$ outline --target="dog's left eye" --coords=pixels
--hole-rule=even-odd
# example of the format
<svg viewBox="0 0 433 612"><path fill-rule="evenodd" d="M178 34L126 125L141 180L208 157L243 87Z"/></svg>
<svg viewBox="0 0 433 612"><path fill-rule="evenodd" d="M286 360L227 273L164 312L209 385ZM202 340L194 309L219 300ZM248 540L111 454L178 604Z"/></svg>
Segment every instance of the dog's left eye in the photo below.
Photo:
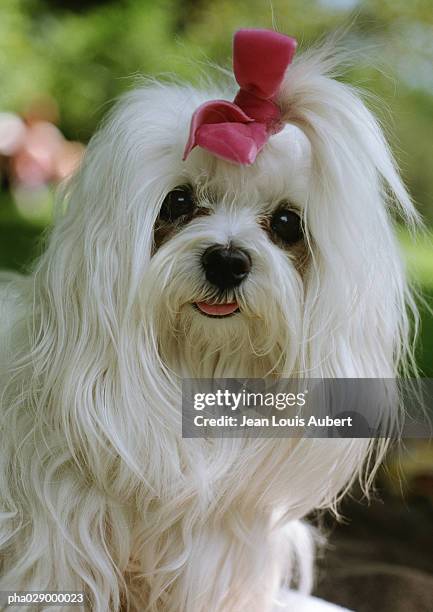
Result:
<svg viewBox="0 0 433 612"><path fill-rule="evenodd" d="M301 219L297 213L287 208L279 208L273 215L271 221L271 229L283 242L289 245L294 244L300 240L303 235Z"/></svg>
<svg viewBox="0 0 433 612"><path fill-rule="evenodd" d="M190 185L181 185L168 193L163 202L160 212L160 218L165 221L172 222L183 216L192 214L196 207L194 192Z"/></svg>

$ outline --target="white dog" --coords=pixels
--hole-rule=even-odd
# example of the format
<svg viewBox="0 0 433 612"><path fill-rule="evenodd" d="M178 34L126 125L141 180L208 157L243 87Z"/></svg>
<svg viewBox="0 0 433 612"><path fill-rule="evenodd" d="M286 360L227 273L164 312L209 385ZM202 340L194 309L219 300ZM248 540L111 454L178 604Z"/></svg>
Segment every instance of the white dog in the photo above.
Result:
<svg viewBox="0 0 433 612"><path fill-rule="evenodd" d="M331 377L394 377L411 359L410 323L413 307L390 217L393 206L410 224L417 216L400 178L379 126L354 89L331 77L337 61L327 47L302 54L291 63L295 41L266 31L241 31L235 40L235 74L241 88L233 103L208 99L233 99L234 90L203 92L187 86L150 82L125 97L90 143L82 165L60 194L60 205L47 248L30 277L14 279L3 291L1 429L0 590L84 590L93 612L125 610L156 612L269 612L273 610L326 610L334 607L307 596L312 586L313 535L302 519L314 509L332 508L354 480L376 466L380 458L368 439L181 439L181 378L298 376Z"/></svg>

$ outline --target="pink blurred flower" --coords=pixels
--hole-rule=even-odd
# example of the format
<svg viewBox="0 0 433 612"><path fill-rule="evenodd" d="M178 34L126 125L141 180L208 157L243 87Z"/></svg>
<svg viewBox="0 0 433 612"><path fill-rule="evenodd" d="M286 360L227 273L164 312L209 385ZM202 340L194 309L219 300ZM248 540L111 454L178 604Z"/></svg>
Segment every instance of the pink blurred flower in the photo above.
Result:
<svg viewBox="0 0 433 612"><path fill-rule="evenodd" d="M80 143L66 141L58 128L48 121L36 121L28 125L22 146L12 160L12 167L15 181L31 186L35 186L60 180L68 176L76 167L84 151L84 146Z"/></svg>

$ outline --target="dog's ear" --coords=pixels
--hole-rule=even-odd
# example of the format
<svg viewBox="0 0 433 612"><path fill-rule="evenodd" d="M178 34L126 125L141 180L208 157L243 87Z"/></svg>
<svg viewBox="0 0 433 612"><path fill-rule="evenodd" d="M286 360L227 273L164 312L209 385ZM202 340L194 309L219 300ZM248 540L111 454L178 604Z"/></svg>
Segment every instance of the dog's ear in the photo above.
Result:
<svg viewBox="0 0 433 612"><path fill-rule="evenodd" d="M60 267L63 258L65 269L72 275L86 276L86 286L81 286L81 295L88 291L89 296L105 303L106 309L113 307L116 311L115 321L119 322L126 304L131 302L150 259L154 224L161 197L161 179L145 143L140 142L144 128L136 122L147 121L139 105L144 103L135 92L121 99L109 115L104 124L89 143L81 166L72 178L59 192L58 205L59 210L48 246L50 252L56 251L55 260Z"/></svg>
<svg viewBox="0 0 433 612"><path fill-rule="evenodd" d="M139 404L144 400L139 382L146 379L142 370L145 364L152 371L148 346L143 337L143 315L140 304L140 293L151 255L154 222L158 212L166 179L159 152L153 153L150 143L142 142L143 126L138 126L136 121L144 121L145 91L123 100L89 144L80 168L58 194L58 211L45 253L36 264L31 282L31 324L32 334L30 351L32 364L36 371L35 382L44 394L49 393L50 401L36 393L37 410L65 431L72 453L80 453L89 467L106 471L108 478L117 456L137 474L142 475L143 469L134 453L140 451L138 438L143 429Z"/></svg>
<svg viewBox="0 0 433 612"><path fill-rule="evenodd" d="M410 311L416 315L416 309L405 279L405 274L393 228L391 213L393 208L401 214L407 224L416 225L418 217L399 175L379 124L363 102L357 90L331 77L339 61L328 46L300 57L288 70L279 100L285 120L297 124L309 138L312 150L312 167L305 213L306 227L314 243L313 262L307 284L305 311L307 325L305 363L309 370L319 375L338 376L394 376L399 366L406 364L411 355L410 328Z"/></svg>
<svg viewBox="0 0 433 612"><path fill-rule="evenodd" d="M73 177L59 190L56 219L48 243L48 248L36 269L37 276L46 272L57 278L59 295L71 308L78 299L77 309L97 315L109 336L115 334L119 326L127 325L132 318L132 309L136 306L152 253L154 228L163 198L171 185L176 183L181 156L173 144L173 130L166 128L170 120L160 110L162 97L166 97L167 85L153 83L135 90L123 97L108 116L101 128L90 141L80 167ZM178 158L178 165L172 162Z"/></svg>

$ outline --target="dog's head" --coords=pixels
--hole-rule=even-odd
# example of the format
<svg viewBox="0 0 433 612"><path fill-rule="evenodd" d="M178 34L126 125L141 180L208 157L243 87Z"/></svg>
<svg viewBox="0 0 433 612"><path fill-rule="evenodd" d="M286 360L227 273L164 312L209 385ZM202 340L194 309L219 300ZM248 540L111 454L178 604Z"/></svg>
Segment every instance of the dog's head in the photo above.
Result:
<svg viewBox="0 0 433 612"><path fill-rule="evenodd" d="M157 360L182 374L212 376L283 374L342 376L391 376L408 347L407 289L389 214L390 205L396 205L408 220L416 217L378 125L353 88L328 76L336 61L326 48L302 55L289 66L275 99L281 114L281 125L249 165L234 163L198 146L182 159L194 109L211 98L233 98L232 91L203 92L180 85L150 82L125 97L90 144L81 169L67 187L68 210L55 229L50 249L56 249L57 274L81 286L79 292L63 291L65 300L87 295L88 304L79 306L96 317L107 338L129 333L140 339Z"/></svg>
<svg viewBox="0 0 433 612"><path fill-rule="evenodd" d="M186 163L176 163L176 144L165 169L170 178L158 199L156 216L154 220L151 258L144 280L148 316L154 316L166 360L177 358L177 367L187 366L184 370L207 375L226 372L263 375L267 372L294 368L302 343L302 309L304 286L311 258L311 239L304 228L304 214L308 191L311 157L310 143L301 129L294 125L289 125L278 134L252 167L242 168L214 158L206 152L194 151ZM185 109L183 120L178 115L169 131L178 135L178 147L182 146L188 124L191 93L182 89L165 93L173 108Z"/></svg>

